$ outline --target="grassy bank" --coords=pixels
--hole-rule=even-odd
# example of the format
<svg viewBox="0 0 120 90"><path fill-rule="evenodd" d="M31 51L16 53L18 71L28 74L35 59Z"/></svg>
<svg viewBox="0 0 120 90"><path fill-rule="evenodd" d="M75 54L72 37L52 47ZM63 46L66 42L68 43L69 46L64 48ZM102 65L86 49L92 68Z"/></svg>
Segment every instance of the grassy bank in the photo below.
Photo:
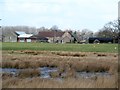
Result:
<svg viewBox="0 0 120 90"><path fill-rule="evenodd" d="M43 50L48 51L70 51L85 52L110 52L115 53L113 52L117 53L118 51L118 44L59 44L43 43L2 43L2 50L38 50L45 51Z"/></svg>

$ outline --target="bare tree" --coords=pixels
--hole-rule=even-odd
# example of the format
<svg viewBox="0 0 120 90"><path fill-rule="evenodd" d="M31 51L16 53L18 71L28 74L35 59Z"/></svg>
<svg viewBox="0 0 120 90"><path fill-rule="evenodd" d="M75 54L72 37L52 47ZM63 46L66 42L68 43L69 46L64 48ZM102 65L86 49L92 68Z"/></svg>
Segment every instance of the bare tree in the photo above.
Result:
<svg viewBox="0 0 120 90"><path fill-rule="evenodd" d="M86 40L90 37L93 37L93 31L92 31L88 29L83 29L81 32L81 36L82 40Z"/></svg>
<svg viewBox="0 0 120 90"><path fill-rule="evenodd" d="M106 24L105 24L103 28L98 31L97 36L99 37L103 37L116 38L118 37L119 30L118 29L118 20L114 20L113 22L109 22Z"/></svg>
<svg viewBox="0 0 120 90"><path fill-rule="evenodd" d="M59 29L57 25L53 25L50 29L54 31L58 31Z"/></svg>

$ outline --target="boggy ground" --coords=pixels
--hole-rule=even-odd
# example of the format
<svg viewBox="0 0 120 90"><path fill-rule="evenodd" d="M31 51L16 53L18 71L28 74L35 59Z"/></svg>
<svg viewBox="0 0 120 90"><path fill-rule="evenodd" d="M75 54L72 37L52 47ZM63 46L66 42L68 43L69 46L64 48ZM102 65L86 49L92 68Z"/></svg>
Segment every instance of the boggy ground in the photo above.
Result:
<svg viewBox="0 0 120 90"><path fill-rule="evenodd" d="M18 72L20 73L16 76L14 78L11 74L5 73L2 75L3 81L3 87L12 88L57 88L101 88L113 88L117 87L117 83L118 79L117 80L118 61L118 57L117 53L112 53L84 52L72 52L52 51L39 51L29 50L15 51L11 50L13 51L3 51L2 58L2 68L12 68L23 69L27 69L29 70ZM76 72L83 72L81 71L92 72L107 72L111 75L109 76L97 76L93 78L88 78L76 77ZM58 71L54 72L51 72L50 75L53 78L51 79L39 78L40 72L38 69L39 67L54 67L58 68ZM55 79L60 77L65 80L63 80L63 81ZM65 75L62 74L66 73L65 74Z"/></svg>

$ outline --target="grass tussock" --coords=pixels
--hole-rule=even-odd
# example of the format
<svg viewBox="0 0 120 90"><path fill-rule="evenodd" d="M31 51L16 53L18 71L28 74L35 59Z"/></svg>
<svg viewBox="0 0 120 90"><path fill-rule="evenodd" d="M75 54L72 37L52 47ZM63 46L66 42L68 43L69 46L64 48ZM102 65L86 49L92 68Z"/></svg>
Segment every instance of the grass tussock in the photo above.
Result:
<svg viewBox="0 0 120 90"><path fill-rule="evenodd" d="M14 65L16 65L15 62L7 61L9 62L2 62L2 68L16 68L14 67L18 68Z"/></svg>
<svg viewBox="0 0 120 90"><path fill-rule="evenodd" d="M29 50L25 50L21 51L23 53L21 54L33 55L39 55L48 54L52 54L52 52L42 51Z"/></svg>
<svg viewBox="0 0 120 90"><path fill-rule="evenodd" d="M50 76L53 78L61 77L60 76L61 74L57 71L55 72L50 72Z"/></svg>
<svg viewBox="0 0 120 90"><path fill-rule="evenodd" d="M18 75L18 77L22 78L26 78L31 77L29 78L40 76L40 71L37 69L28 69L26 70L21 70Z"/></svg>
<svg viewBox="0 0 120 90"><path fill-rule="evenodd" d="M106 64L108 63L104 64L95 62L81 62L77 63L73 63L71 67L72 68L76 70L74 71L81 72L79 71L93 72L102 72L109 71L111 67L110 68L110 64ZM114 69L115 69L115 68L114 67Z"/></svg>
<svg viewBox="0 0 120 90"><path fill-rule="evenodd" d="M53 52L51 53L56 55L63 56L68 56L79 57L83 57L88 56L86 54L82 54L77 52L78 53L74 52L70 53L72 52Z"/></svg>
<svg viewBox="0 0 120 90"><path fill-rule="evenodd" d="M70 70L66 71L66 72L61 74L61 77L64 78L76 78L76 71L74 70ZM63 74L63 75L62 76L62 74Z"/></svg>
<svg viewBox="0 0 120 90"><path fill-rule="evenodd" d="M13 74L9 73L2 73L2 79L5 79L3 80L8 79L13 77Z"/></svg>

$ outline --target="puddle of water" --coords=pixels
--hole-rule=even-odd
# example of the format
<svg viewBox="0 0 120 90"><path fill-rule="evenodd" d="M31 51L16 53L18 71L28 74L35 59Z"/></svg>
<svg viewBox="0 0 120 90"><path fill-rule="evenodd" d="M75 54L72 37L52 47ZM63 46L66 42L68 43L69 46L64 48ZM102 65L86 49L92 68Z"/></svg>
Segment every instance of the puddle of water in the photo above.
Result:
<svg viewBox="0 0 120 90"><path fill-rule="evenodd" d="M2 73L10 73L14 75L15 74L18 72L18 69L12 68L2 68Z"/></svg>
<svg viewBox="0 0 120 90"><path fill-rule="evenodd" d="M76 72L76 76L79 78L80 77L86 78L90 78L98 76L112 76L107 72L87 72L83 71L85 72ZM42 67L38 68L40 71L40 78L54 79L50 76L51 71L52 72L54 72L58 71L58 68ZM8 68L2 68L2 73L10 73L14 75L15 76L17 76L19 72L19 71L23 70L27 70L26 69L22 69ZM53 78L59 81L61 81L62 76L65 76L66 75L65 71L64 73L62 73L61 77L55 78ZM1 68L0 67L0 69L1 69Z"/></svg>
<svg viewBox="0 0 120 90"><path fill-rule="evenodd" d="M2 68L0 68L0 75L2 72Z"/></svg>
<svg viewBox="0 0 120 90"><path fill-rule="evenodd" d="M40 78L51 78L50 75L51 72L55 72L59 69L55 68L43 67L41 67L37 69L41 70L40 71ZM10 73L16 76L19 72L19 71L23 70L27 70L26 69L22 69L8 68L2 68L2 71L0 72L5 73Z"/></svg>
<svg viewBox="0 0 120 90"><path fill-rule="evenodd" d="M50 75L51 72L55 72L59 70L56 68L43 67L39 68L40 70L41 76L39 77L44 78L51 78Z"/></svg>
<svg viewBox="0 0 120 90"><path fill-rule="evenodd" d="M77 72L77 76L80 77L86 78L90 78L98 76L109 76L111 75L107 72Z"/></svg>

